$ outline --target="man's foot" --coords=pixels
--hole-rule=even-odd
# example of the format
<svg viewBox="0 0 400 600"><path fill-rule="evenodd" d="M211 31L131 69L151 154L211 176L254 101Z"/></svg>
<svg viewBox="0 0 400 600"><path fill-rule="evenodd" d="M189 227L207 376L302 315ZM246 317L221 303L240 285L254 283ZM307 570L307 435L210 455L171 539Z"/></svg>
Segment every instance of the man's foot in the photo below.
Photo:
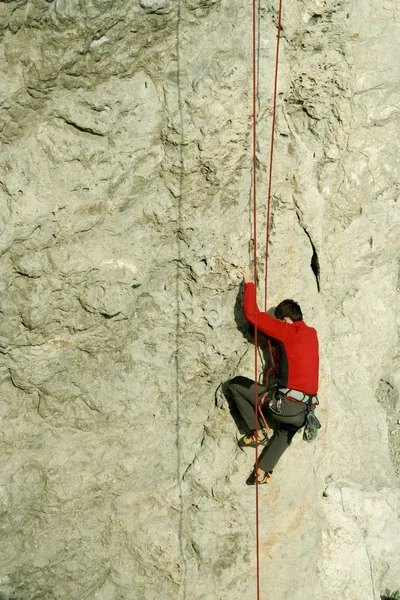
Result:
<svg viewBox="0 0 400 600"><path fill-rule="evenodd" d="M260 471L259 469L258 481L258 485L262 485L267 484L269 483L273 473ZM246 485L251 486L255 486L256 484L256 474L254 469L253 471L246 481Z"/></svg>
<svg viewBox="0 0 400 600"><path fill-rule="evenodd" d="M249 447L256 448L256 441L257 433L253 432L242 437L238 442L239 447L243 448L244 447ZM269 439L266 433L261 429L258 435L258 445L264 446L268 443Z"/></svg>

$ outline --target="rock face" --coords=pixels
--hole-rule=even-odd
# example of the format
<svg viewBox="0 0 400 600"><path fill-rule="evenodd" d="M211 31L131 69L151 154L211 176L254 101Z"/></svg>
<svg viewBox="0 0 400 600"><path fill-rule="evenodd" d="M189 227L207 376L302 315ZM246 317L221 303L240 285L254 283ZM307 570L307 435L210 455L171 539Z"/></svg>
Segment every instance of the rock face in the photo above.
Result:
<svg viewBox="0 0 400 600"><path fill-rule="evenodd" d="M249 263L251 243L251 5L218 0L10 0L0 3L0 115L2 147L0 162L1 455L2 472L0 488L2 540L0 594L22 600L234 600L255 598L255 492L243 485L255 456L236 447L237 430L220 385L237 373L252 376L253 350L240 309L238 267ZM318 329L321 346L321 436L315 445L304 444L298 436L275 472L271 485L260 490L260 550L261 598L372 600L400 585L400 533L398 479L390 455L398 469L399 394L398 317L399 196L400 10L397 0L304 0L284 3L270 249L268 305L292 296L301 303L306 321ZM277 4L268 0L260 5L258 120L259 272L263 278L265 214Z"/></svg>

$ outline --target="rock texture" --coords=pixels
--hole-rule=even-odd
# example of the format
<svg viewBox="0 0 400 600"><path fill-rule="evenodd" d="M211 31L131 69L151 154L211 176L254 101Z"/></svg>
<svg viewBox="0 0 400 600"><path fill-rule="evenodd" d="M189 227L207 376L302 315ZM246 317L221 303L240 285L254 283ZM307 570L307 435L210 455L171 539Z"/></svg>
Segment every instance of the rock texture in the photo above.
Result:
<svg viewBox="0 0 400 600"><path fill-rule="evenodd" d="M236 373L252 375L253 351L241 312L239 270L251 257L251 6L222 0L11 0L0 3L0 127L2 144L0 174L1 466L1 521L0 594L21 600L249 600L255 597L255 491L243 486L254 457L236 448L237 431L220 385ZM288 296L300 301L308 323L318 328L321 345L321 436L313 447L296 438L267 489L260 489L261 594L263 598L371 600L400 585L400 534L398 480L399 406L398 314L399 198L400 12L397 0L302 0L284 3L269 271L269 306ZM269 0L260 2L258 164L259 204L266 196L277 6ZM259 207L259 276L263 276L265 214Z"/></svg>

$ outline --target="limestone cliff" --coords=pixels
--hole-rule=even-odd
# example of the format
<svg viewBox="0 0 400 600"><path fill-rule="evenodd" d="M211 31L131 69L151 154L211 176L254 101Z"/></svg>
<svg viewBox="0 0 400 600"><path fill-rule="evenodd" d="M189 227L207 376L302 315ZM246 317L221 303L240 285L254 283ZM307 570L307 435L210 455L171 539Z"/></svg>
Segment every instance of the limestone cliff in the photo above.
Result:
<svg viewBox="0 0 400 600"><path fill-rule="evenodd" d="M239 267L248 264L251 254L251 3L205 0L10 0L0 2L0 125L2 145L0 160L1 481L0 490L2 539L0 595L21 600L249 600L255 597L255 491L243 485L255 458L236 447L237 430L220 385L235 374L252 375L253 351L240 310ZM398 345L398 266L400 231L399 204L400 9L397 0L299 0L284 2L269 267L269 306L288 296L301 302L306 322L318 329L321 347L321 436L315 445L304 444L298 435L276 471L270 486L260 489L261 598L377 600L386 588L400 588L399 482L394 468L400 440L395 404L400 388ZM262 0L259 9L258 169L260 278L263 273L265 213L277 9L276 2Z"/></svg>

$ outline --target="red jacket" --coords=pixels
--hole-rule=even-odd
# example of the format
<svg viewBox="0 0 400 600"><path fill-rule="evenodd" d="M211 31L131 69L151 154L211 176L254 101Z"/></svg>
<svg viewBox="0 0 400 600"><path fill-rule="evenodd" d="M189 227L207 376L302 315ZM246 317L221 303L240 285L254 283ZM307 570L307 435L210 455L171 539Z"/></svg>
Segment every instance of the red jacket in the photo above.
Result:
<svg viewBox="0 0 400 600"><path fill-rule="evenodd" d="M278 380L279 386L298 390L314 396L318 391L319 357L317 331L313 328L308 326L302 321L297 321L292 324L280 321L259 310L256 301L256 288L253 282L245 283L244 290L243 308L246 319L254 326L257 318L257 329L263 333L278 340L280 348L280 371Z"/></svg>

